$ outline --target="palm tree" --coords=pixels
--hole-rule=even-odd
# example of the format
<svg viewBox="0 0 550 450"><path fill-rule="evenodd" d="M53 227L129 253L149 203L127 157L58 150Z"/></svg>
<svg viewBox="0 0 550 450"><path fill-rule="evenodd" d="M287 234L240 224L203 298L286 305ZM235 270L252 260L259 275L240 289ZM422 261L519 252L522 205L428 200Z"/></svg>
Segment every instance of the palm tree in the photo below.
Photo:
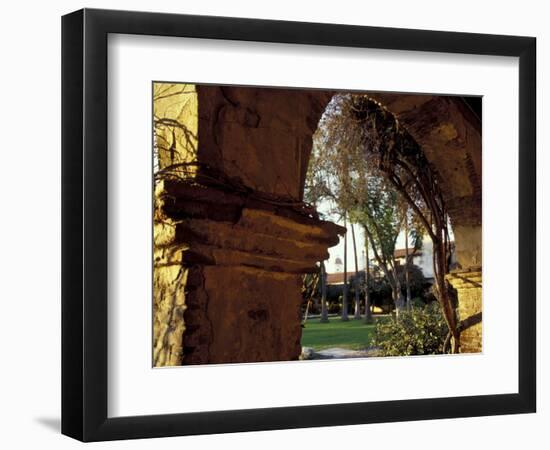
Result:
<svg viewBox="0 0 550 450"><path fill-rule="evenodd" d="M321 317L320 322L325 323L329 322L328 315L327 305L326 301L327 291L327 283L326 270L325 266L324 261L321 261L320 264L321 289Z"/></svg>
<svg viewBox="0 0 550 450"><path fill-rule="evenodd" d="M360 298L359 285L358 266L358 262L356 242L355 236L354 227L353 223L350 223L351 228L353 248L354 254L355 270L354 287L355 298L354 311L354 319L359 320L361 319L360 308Z"/></svg>
<svg viewBox="0 0 550 450"><path fill-rule="evenodd" d="M349 321L348 312L348 293L347 270L347 231L344 236L344 269L343 273L344 275L344 279L342 299L342 308L341 321ZM346 212L344 212L344 226L346 229L346 218L347 220Z"/></svg>
<svg viewBox="0 0 550 450"><path fill-rule="evenodd" d="M408 245L409 237L408 221L409 223L408 209L405 215L405 264L404 268L405 272L406 296L406 302L407 310L411 311L411 293L409 275L409 249Z"/></svg>
<svg viewBox="0 0 550 450"><path fill-rule="evenodd" d="M365 250L366 254L365 279L365 323L372 323L372 316L370 300L370 294L369 290L370 286L370 277L369 254L369 243L366 231L365 232Z"/></svg>

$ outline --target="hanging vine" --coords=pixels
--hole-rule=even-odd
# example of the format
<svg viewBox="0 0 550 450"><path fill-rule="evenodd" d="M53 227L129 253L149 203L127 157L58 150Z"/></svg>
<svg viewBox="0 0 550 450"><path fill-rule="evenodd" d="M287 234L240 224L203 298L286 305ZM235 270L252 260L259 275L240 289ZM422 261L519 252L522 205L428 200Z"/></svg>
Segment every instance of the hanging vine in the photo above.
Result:
<svg viewBox="0 0 550 450"><path fill-rule="evenodd" d="M450 290L445 277L448 272L451 253L451 243L449 237L449 218L436 172L430 164L420 147L394 116L378 103L364 95L351 95L345 103L345 113L357 124L354 128L354 139L363 149L365 157L372 162L410 206L417 219L421 221L433 244L433 261L435 285L438 300L442 308L449 331L446 341L446 349L455 353L459 352L460 332Z"/></svg>

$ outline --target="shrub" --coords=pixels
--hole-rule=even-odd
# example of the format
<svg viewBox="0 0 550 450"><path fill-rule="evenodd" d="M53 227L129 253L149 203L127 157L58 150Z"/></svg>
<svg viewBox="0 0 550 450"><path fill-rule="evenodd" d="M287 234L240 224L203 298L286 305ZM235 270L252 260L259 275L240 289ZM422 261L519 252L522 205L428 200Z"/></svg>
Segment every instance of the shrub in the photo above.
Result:
<svg viewBox="0 0 550 450"><path fill-rule="evenodd" d="M411 300L411 305L416 308L423 308L426 306L427 302L426 302L420 297L416 297Z"/></svg>
<svg viewBox="0 0 550 450"><path fill-rule="evenodd" d="M336 302L330 302L328 306L328 313L331 314L340 314L342 307L342 306L340 303Z"/></svg>
<svg viewBox="0 0 550 450"><path fill-rule="evenodd" d="M409 264L408 273L409 271L409 280L411 293L412 297L423 297L427 282L422 270L419 266L413 264ZM406 287L405 264L401 265L398 265L396 269L402 288L402 292L405 297L406 295Z"/></svg>
<svg viewBox="0 0 550 450"><path fill-rule="evenodd" d="M394 317L386 320L381 320L377 322L373 339L372 345L378 348L380 356L401 356L435 354L441 354L448 329L437 301L420 308L415 306L411 311L400 311L398 319Z"/></svg>

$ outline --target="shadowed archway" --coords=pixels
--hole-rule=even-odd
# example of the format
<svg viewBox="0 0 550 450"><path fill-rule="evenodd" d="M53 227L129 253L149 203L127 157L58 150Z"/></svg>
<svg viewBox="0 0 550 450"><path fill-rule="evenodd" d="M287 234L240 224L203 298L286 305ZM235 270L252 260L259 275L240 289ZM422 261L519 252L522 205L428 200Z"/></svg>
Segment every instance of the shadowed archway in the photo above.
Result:
<svg viewBox="0 0 550 450"><path fill-rule="evenodd" d="M327 248L337 244L342 227L321 220L301 202L312 143L312 136L334 91L210 86L197 86L197 170L194 184L165 179L156 189L155 226L169 229L155 245L154 364L161 365L289 360L297 359L301 352L300 303L301 276L314 268L315 263L328 257ZM451 274L448 279L459 289L459 313L462 320L481 312L481 119L461 97L367 93L394 114L420 146L439 177L455 235L459 273ZM465 330L462 345L471 351L481 347L480 324Z"/></svg>

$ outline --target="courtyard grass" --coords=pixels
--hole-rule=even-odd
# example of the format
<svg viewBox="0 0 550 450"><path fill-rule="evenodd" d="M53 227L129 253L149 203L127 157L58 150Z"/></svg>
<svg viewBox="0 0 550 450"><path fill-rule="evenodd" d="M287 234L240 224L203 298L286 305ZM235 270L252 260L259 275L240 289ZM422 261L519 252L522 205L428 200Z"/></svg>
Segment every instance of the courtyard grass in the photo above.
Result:
<svg viewBox="0 0 550 450"><path fill-rule="evenodd" d="M308 319L302 331L302 338L301 343L303 347L308 347L312 348L316 351L335 347L353 350L362 350L369 347L375 328L375 322L371 324L365 324L364 319L358 320L351 318L348 322L344 322L337 316L331 316L328 323L320 323L320 318L314 318ZM378 317L374 320L380 320Z"/></svg>

